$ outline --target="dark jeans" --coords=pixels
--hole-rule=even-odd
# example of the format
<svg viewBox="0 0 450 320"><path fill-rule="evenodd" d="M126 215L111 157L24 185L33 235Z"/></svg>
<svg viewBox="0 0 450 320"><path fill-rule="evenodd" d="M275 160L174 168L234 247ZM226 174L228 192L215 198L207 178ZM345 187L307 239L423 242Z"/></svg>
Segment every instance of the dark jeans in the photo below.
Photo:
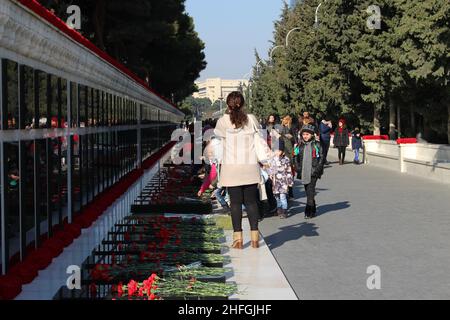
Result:
<svg viewBox="0 0 450 320"><path fill-rule="evenodd" d="M238 232L242 231L242 205L244 204L246 209L252 232L258 230L259 209L258 205L259 195L258 184L254 184L252 185L248 185L232 187L228 187L229 197L230 195L232 221L234 232Z"/></svg>
<svg viewBox="0 0 450 320"><path fill-rule="evenodd" d="M346 147L344 146L340 146L336 148L338 148L338 155L340 161L341 159L344 163L345 159L346 151Z"/></svg>
<svg viewBox="0 0 450 320"><path fill-rule="evenodd" d="M321 140L321 144L323 152L324 162L325 164L327 161L327 157L330 146L330 141L325 141Z"/></svg>
<svg viewBox="0 0 450 320"><path fill-rule="evenodd" d="M316 192L315 187L316 189L317 178L311 178L311 182L309 184L305 185L304 184L307 200L307 205L310 206L314 206L315 202L315 196Z"/></svg>

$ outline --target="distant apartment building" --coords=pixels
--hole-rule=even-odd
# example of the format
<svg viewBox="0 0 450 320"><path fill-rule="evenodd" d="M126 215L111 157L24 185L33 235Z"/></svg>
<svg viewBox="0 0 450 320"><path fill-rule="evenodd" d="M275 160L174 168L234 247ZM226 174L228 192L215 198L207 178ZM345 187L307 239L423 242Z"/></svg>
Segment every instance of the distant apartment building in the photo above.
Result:
<svg viewBox="0 0 450 320"><path fill-rule="evenodd" d="M221 98L226 99L226 98L230 92L238 90L242 86L248 86L248 80L244 79L229 80L218 78L210 78L203 81L197 81L196 84L199 90L199 92L194 93L193 96L195 98L209 98L213 103Z"/></svg>

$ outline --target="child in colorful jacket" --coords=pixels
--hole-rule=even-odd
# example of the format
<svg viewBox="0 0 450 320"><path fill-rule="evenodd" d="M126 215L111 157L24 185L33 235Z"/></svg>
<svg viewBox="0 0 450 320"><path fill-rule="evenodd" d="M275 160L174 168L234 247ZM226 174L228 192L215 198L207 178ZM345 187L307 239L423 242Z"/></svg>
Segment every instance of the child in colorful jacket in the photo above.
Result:
<svg viewBox="0 0 450 320"><path fill-rule="evenodd" d="M283 142L280 140L278 149L275 153L275 157L271 159L269 167L268 172L271 178L273 187L273 193L277 201L277 213L280 218L283 219L287 218L288 204L288 198L289 188L294 185L291 162L289 158L284 154L283 149L284 149Z"/></svg>
<svg viewBox="0 0 450 320"><path fill-rule="evenodd" d="M315 134L315 128L310 125L304 125L301 130L300 135L302 142L299 147L299 151L295 158L297 174L297 178L301 180L305 188L307 199L307 203L305 211L305 218L308 219L316 216L316 206L315 197L316 191L315 189L317 181L323 175L324 165L324 159L320 142L316 141L314 134Z"/></svg>

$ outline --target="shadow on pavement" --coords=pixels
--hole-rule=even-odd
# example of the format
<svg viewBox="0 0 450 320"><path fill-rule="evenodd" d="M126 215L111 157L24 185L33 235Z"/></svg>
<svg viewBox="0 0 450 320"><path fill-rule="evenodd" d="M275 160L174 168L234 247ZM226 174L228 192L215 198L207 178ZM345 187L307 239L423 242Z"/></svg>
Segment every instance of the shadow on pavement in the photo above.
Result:
<svg viewBox="0 0 450 320"><path fill-rule="evenodd" d="M332 204L318 205L317 209L317 213L316 215L317 217L325 214L332 213L349 208L351 206L349 202L347 201L342 201L344 202L339 202ZM294 216L298 214L304 214L305 211L306 201L304 202L298 200L294 202L293 201L290 207L288 212L290 217Z"/></svg>
<svg viewBox="0 0 450 320"><path fill-rule="evenodd" d="M315 224L311 223L302 222L297 224L288 226L280 227L278 232L263 238L265 241L268 247L272 250L281 246L285 243L290 241L294 241L299 239L303 237L308 237L319 236L319 233L317 231L318 227Z"/></svg>
<svg viewBox="0 0 450 320"><path fill-rule="evenodd" d="M336 212L337 211L346 209L350 207L350 203L347 201L342 201L344 202L340 202L332 204L319 205L317 209L317 216L320 216L324 214Z"/></svg>

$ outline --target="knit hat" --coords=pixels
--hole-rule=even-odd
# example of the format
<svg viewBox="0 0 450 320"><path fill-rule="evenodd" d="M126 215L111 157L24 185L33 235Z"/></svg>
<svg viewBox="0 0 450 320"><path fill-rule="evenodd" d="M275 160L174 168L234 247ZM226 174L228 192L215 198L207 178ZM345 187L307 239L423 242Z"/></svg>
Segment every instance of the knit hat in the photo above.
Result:
<svg viewBox="0 0 450 320"><path fill-rule="evenodd" d="M315 128L314 126L309 124L304 124L302 128L300 134L303 134L303 132L308 132L312 134L313 136L315 133Z"/></svg>

